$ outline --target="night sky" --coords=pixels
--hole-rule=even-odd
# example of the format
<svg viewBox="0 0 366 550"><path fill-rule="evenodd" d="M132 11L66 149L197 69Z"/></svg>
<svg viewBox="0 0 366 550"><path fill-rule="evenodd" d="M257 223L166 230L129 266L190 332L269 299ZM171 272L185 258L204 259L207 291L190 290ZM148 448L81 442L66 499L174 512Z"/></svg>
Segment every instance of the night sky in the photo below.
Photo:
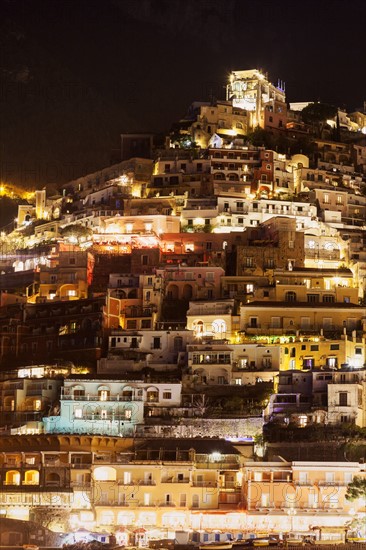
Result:
<svg viewBox="0 0 366 550"><path fill-rule="evenodd" d="M272 82L286 81L287 101L325 101L350 110L361 107L366 99L365 27L366 19L366 0L221 0L56 0L1 0L0 53L1 91L0 99L1 179L24 186L58 184L108 165L112 150L119 148L119 134L123 132L166 132L172 123L183 116L190 103L196 100L207 100L213 95L223 100L225 83L229 70L259 68L267 72Z"/></svg>

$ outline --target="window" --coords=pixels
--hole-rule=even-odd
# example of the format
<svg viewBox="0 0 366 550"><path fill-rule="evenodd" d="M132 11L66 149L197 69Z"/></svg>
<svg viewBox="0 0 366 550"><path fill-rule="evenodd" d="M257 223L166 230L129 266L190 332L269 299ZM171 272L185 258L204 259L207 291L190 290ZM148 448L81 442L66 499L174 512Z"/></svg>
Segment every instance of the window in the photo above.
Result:
<svg viewBox="0 0 366 550"><path fill-rule="evenodd" d="M72 258L69 258L69 263L70 265L74 265L76 264L76 260L73 256Z"/></svg>
<svg viewBox="0 0 366 550"><path fill-rule="evenodd" d="M310 347L310 351L317 351L319 350L319 346L317 345L311 345Z"/></svg>
<svg viewBox="0 0 366 550"><path fill-rule="evenodd" d="M98 392L99 400L102 401L107 401L109 398L110 394L110 390L108 389L100 389Z"/></svg>
<svg viewBox="0 0 366 550"><path fill-rule="evenodd" d="M295 292L293 291L289 291L285 293L285 301L290 302L296 302L297 296Z"/></svg>
<svg viewBox="0 0 366 550"><path fill-rule="evenodd" d="M330 350L339 350L339 344L330 344ZM362 350L361 351L362 353ZM357 354L357 351L356 352Z"/></svg>
<svg viewBox="0 0 366 550"><path fill-rule="evenodd" d="M253 267L254 265L254 258L252 257L246 257L244 263L245 267Z"/></svg>
<svg viewBox="0 0 366 550"><path fill-rule="evenodd" d="M272 258L267 258L265 261L265 268L271 269L274 268L274 259Z"/></svg>
<svg viewBox="0 0 366 550"><path fill-rule="evenodd" d="M68 296L71 297L76 297L77 295L77 291L75 290L68 290L67 293Z"/></svg>
<svg viewBox="0 0 366 550"><path fill-rule="evenodd" d="M315 303L319 302L319 298L320 298L319 294L308 294L307 297L307 302L310 303Z"/></svg>
<svg viewBox="0 0 366 550"><path fill-rule="evenodd" d="M152 348L155 349L161 349L161 338L159 337L154 337L153 339L153 343Z"/></svg>
<svg viewBox="0 0 366 550"><path fill-rule="evenodd" d="M323 203L325 204L329 204L329 194L325 193L324 192L323 199Z"/></svg>
<svg viewBox="0 0 366 550"><path fill-rule="evenodd" d="M348 393L346 392L339 392L339 406L348 406Z"/></svg>
<svg viewBox="0 0 366 550"><path fill-rule="evenodd" d="M163 399L167 399L167 400L172 398L172 395L170 391L165 391L167 392L163 392Z"/></svg>
<svg viewBox="0 0 366 550"><path fill-rule="evenodd" d="M82 418L82 409L80 408L76 408L78 409L75 409L74 413L74 417L77 418Z"/></svg>
<svg viewBox="0 0 366 550"><path fill-rule="evenodd" d="M337 195L336 199L336 203L339 205L342 205L343 203L343 196L341 195Z"/></svg>

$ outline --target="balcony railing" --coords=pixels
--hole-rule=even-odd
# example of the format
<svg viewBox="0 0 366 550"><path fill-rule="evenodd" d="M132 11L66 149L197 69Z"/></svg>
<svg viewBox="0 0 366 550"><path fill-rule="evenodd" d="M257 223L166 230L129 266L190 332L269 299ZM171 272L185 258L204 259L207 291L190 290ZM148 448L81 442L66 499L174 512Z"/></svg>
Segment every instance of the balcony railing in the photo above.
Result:
<svg viewBox="0 0 366 550"><path fill-rule="evenodd" d="M217 481L200 481L194 480L191 484L192 487L217 487L218 485Z"/></svg>
<svg viewBox="0 0 366 550"><path fill-rule="evenodd" d="M176 478L172 477L174 478L163 478L161 481L161 483L189 483L190 479L188 478L189 477L180 479Z"/></svg>
<svg viewBox="0 0 366 550"><path fill-rule="evenodd" d="M90 401L95 402L97 401L103 403L114 401L112 402L119 401L124 402L139 401L143 401L143 396L125 396L121 394L115 395L110 395L106 397L103 397L99 395L95 395L91 394L74 396L75 395L61 394L61 400L82 401Z"/></svg>

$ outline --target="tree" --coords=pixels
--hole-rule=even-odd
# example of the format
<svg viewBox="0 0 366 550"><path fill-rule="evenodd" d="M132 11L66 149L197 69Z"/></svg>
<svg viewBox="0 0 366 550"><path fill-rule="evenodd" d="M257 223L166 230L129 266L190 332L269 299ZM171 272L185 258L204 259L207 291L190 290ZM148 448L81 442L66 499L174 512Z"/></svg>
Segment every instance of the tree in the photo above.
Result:
<svg viewBox="0 0 366 550"><path fill-rule="evenodd" d="M65 508L49 506L34 506L31 510L31 517L34 522L39 524L48 529L55 531L67 531L69 527L69 511Z"/></svg>
<svg viewBox="0 0 366 550"><path fill-rule="evenodd" d="M80 224L70 224L61 229L60 233L62 237L63 237L70 242L76 243L81 241L85 241L90 239L92 235L92 230Z"/></svg>
<svg viewBox="0 0 366 550"><path fill-rule="evenodd" d="M304 108L301 112L302 120L307 124L311 125L314 133L318 133L319 137L321 137L325 124L328 119L333 119L336 115L338 111L337 107L324 103L311 103Z"/></svg>
<svg viewBox="0 0 366 550"><path fill-rule="evenodd" d="M347 486L347 490L345 496L347 500L352 501L362 498L366 500L366 478L361 477L359 476L355 476L352 482Z"/></svg>

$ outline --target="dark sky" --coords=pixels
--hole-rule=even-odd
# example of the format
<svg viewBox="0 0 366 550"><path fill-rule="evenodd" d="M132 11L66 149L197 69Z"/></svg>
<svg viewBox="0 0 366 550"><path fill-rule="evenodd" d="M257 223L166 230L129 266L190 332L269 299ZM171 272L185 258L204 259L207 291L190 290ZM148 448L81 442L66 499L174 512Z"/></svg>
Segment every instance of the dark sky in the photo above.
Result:
<svg viewBox="0 0 366 550"><path fill-rule="evenodd" d="M207 100L211 93L222 99L227 75L231 69L262 68L274 83L279 78L285 81L288 101L319 100L336 104L349 110L362 106L366 93L365 32L366 0L143 0L0 0L1 10L0 35L0 75L1 79L0 112L0 157L1 179L26 186L60 183L110 164L111 150L119 148L119 133L131 131L166 132L173 121L178 120L193 100Z"/></svg>

